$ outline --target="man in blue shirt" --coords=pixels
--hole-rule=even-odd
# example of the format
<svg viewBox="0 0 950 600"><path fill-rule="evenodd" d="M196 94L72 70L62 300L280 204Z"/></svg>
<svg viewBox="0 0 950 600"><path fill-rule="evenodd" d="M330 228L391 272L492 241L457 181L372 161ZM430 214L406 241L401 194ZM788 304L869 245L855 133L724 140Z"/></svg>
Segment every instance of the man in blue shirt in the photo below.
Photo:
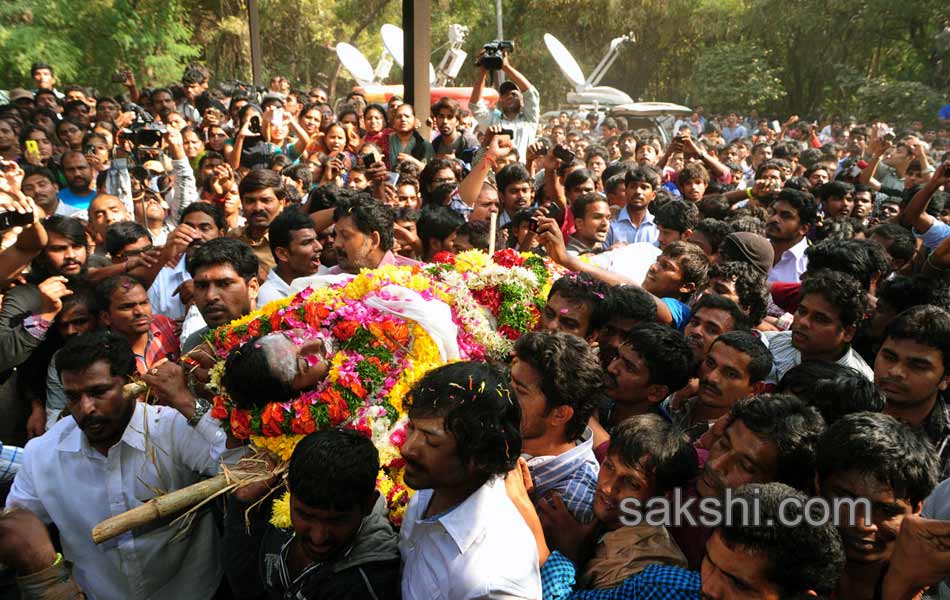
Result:
<svg viewBox="0 0 950 600"><path fill-rule="evenodd" d="M62 160L62 165L67 183L67 187L59 191L59 199L63 202L74 208L84 211L88 210L89 205L96 195L96 191L92 189L93 171L86 158L80 151L65 151Z"/></svg>
<svg viewBox="0 0 950 600"><path fill-rule="evenodd" d="M604 246L609 249L613 244L621 243L647 242L657 246L659 232L649 208L662 182L660 175L656 170L648 166L638 166L628 170L625 176L626 199L627 204L620 212L615 220L611 222L610 228Z"/></svg>

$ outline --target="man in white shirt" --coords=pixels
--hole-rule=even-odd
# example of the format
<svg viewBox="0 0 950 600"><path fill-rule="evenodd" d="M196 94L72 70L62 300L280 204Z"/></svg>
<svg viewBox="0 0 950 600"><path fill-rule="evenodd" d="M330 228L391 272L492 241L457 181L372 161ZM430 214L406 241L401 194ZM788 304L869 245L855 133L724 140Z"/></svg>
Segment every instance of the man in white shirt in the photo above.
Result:
<svg viewBox="0 0 950 600"><path fill-rule="evenodd" d="M124 396L123 386L135 371L135 359L126 339L113 333L99 331L71 338L56 359L72 418L62 419L44 435L28 442L23 463L7 499L7 506L25 508L60 530L64 558L73 563L75 580L90 598L157 599L211 599L219 585L223 572L218 531L209 510L199 511L187 533L165 521L144 526L97 546L90 535L97 523L137 507L157 495L186 487L218 472L220 461L235 463L244 449L226 451L227 437L207 411L211 404L197 401L187 388L181 366L166 362L142 376L163 405L149 405Z"/></svg>
<svg viewBox="0 0 950 600"><path fill-rule="evenodd" d="M210 203L197 202L190 205L182 211L181 224L170 234L167 242L172 248L173 255L181 255L175 267L163 267L148 290L148 297L154 312L178 321L183 320L192 302L194 287L185 265L187 258L195 248L212 239L222 237L227 229L227 223L220 208Z"/></svg>
<svg viewBox="0 0 950 600"><path fill-rule="evenodd" d="M512 141L520 157L526 157L528 147L535 142L539 121L540 94L536 88L518 71L509 62L507 53L503 53L502 70L508 79L499 86L499 97L496 109L490 110L482 100L482 91L486 82L488 71L484 65L480 65L479 75L473 88L469 103L469 109L483 129L498 125L513 132ZM481 51L477 59L479 62L485 51Z"/></svg>
<svg viewBox="0 0 950 600"><path fill-rule="evenodd" d="M777 384L788 370L806 360L820 360L837 363L857 370L870 380L874 379L873 370L850 345L868 308L867 293L856 279L843 273L829 270L821 270L810 274L802 284L801 297L790 330L778 332L762 332L762 339L774 356L773 370L766 383Z"/></svg>
<svg viewBox="0 0 950 600"><path fill-rule="evenodd" d="M541 597L538 553L534 537L505 491L504 475L514 467L521 450L519 405L509 386L508 374L501 368L487 363L457 362L430 371L413 388L406 400L409 413L408 435L401 451L406 462L405 483L417 491L410 501L400 532L400 551L403 558L402 596L406 599L461 600L489 598L536 599Z"/></svg>
<svg viewBox="0 0 950 600"><path fill-rule="evenodd" d="M291 295L290 282L299 277L306 277L314 274L319 270L322 247L318 240L311 218L295 208L290 208L285 210L273 220L269 228L268 242L276 264L270 271L266 280L261 286L257 300L258 306L263 306L270 302Z"/></svg>
<svg viewBox="0 0 950 600"><path fill-rule="evenodd" d="M773 264L768 274L768 282L799 283L802 274L807 270L808 259L805 252L808 247L807 233L816 222L818 215L817 203L811 194L784 187L771 207L771 215L766 225L766 234L773 247L774 255Z"/></svg>

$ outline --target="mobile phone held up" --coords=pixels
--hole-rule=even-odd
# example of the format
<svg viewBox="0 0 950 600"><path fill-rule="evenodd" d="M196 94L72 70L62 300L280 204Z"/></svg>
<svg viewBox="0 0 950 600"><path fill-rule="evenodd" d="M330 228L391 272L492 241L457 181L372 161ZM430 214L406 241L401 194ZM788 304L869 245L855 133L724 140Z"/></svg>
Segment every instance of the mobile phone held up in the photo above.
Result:
<svg viewBox="0 0 950 600"><path fill-rule="evenodd" d="M259 135L261 132L261 121L259 116L253 116L250 118L249 129L253 133Z"/></svg>
<svg viewBox="0 0 950 600"><path fill-rule="evenodd" d="M572 163L575 159L576 156L574 152L560 145L558 145L553 149L553 153L556 158L566 165Z"/></svg>
<svg viewBox="0 0 950 600"><path fill-rule="evenodd" d="M34 216L32 212L25 213L21 213L13 211L0 213L0 232L17 226L24 227L34 222Z"/></svg>

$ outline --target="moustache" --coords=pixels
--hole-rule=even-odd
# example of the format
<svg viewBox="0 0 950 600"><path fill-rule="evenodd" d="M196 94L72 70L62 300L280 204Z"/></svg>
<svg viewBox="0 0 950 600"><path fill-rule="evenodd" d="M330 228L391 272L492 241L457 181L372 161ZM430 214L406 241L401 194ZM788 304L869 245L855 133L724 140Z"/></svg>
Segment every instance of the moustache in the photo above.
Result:
<svg viewBox="0 0 950 600"><path fill-rule="evenodd" d="M708 390L711 394L719 395L721 392L718 387L713 384L706 382L700 382L700 390Z"/></svg>
<svg viewBox="0 0 950 600"><path fill-rule="evenodd" d="M876 383L880 387L885 385L889 385L898 389L901 391L907 391L907 385L897 380L890 378L883 378Z"/></svg>
<svg viewBox="0 0 950 600"><path fill-rule="evenodd" d="M86 429L96 425L108 425L111 420L105 417L94 416L90 416L83 419L78 424L81 430L86 430Z"/></svg>
<svg viewBox="0 0 950 600"><path fill-rule="evenodd" d="M262 210L263 211L256 211L251 213L250 217L253 218L263 217L265 218L269 217L267 212Z"/></svg>
<svg viewBox="0 0 950 600"><path fill-rule="evenodd" d="M710 467L707 462L703 475L703 478L710 482L715 489L721 492L726 489L726 485L721 475Z"/></svg>

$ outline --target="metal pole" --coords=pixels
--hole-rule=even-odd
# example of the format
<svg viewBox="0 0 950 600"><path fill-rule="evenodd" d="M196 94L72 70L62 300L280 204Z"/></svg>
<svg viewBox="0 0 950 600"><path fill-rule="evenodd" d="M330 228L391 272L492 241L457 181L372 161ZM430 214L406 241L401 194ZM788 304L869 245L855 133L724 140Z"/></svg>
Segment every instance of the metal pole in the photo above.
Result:
<svg viewBox="0 0 950 600"><path fill-rule="evenodd" d="M247 0L247 4L249 27L251 53L252 81L255 86L262 86L262 62L258 0Z"/></svg>
<svg viewBox="0 0 950 600"><path fill-rule="evenodd" d="M503 13L502 4L502 0L495 0L496 18L496 40L504 40ZM505 80L505 75L504 71L497 71L494 75L496 78L498 86Z"/></svg>
<svg viewBox="0 0 950 600"><path fill-rule="evenodd" d="M429 139L430 129L427 123L430 113L431 99L430 95L429 66L431 51L431 0L403 0L404 60L403 80L405 100L413 105L416 116L421 124L419 132L425 139Z"/></svg>

